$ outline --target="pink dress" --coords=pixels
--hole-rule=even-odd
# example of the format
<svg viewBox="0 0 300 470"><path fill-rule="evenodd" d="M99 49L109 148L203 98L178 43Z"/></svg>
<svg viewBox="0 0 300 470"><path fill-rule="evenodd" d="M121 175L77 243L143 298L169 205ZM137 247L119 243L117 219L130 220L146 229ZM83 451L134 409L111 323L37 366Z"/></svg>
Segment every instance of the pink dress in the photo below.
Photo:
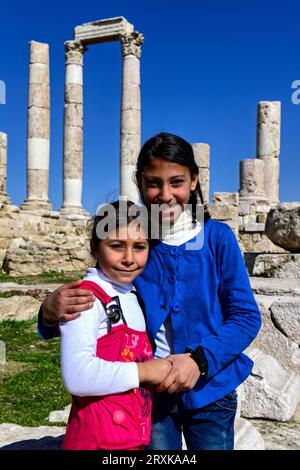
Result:
<svg viewBox="0 0 300 470"><path fill-rule="evenodd" d="M151 428L152 392L148 387L141 386L123 393L103 396L88 396L82 397L72 396L72 406L62 447L65 450L89 450L104 449L109 450L142 449L149 444ZM153 359L152 349L146 331L139 331L129 328L125 323L112 328L108 333L98 339L96 356L108 361L131 362L142 362ZM80 287L91 291L105 306L113 300L95 283L91 281L84 281Z"/></svg>

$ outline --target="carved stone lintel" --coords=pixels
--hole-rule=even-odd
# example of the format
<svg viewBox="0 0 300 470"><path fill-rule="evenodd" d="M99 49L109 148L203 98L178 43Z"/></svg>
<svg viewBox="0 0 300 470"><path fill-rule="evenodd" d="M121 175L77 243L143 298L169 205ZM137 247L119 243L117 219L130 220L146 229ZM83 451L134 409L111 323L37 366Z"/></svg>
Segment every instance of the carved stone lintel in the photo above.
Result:
<svg viewBox="0 0 300 470"><path fill-rule="evenodd" d="M65 55L66 63L75 63L82 62L83 54L89 49L80 41L66 41L65 44Z"/></svg>
<svg viewBox="0 0 300 470"><path fill-rule="evenodd" d="M141 46L144 40L144 36L140 33L138 31L134 31L135 32L120 35L121 46L122 50L122 56L125 57L129 55L133 55L140 59L141 55Z"/></svg>

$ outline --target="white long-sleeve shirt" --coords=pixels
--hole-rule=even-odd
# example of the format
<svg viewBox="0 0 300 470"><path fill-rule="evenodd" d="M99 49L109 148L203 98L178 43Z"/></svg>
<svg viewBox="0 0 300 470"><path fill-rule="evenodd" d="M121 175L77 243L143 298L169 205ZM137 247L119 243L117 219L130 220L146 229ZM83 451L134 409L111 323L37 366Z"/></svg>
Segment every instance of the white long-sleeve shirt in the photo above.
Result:
<svg viewBox="0 0 300 470"><path fill-rule="evenodd" d="M106 313L100 300L96 299L93 308L82 313L80 317L73 321L60 323L61 341L61 365L63 381L66 388L71 394L79 396L98 396L116 393L121 393L139 386L137 363L112 362L96 357L97 342L98 338L106 334L108 330L108 323ZM140 331L145 331L146 327L143 313L138 303L136 295L131 292L133 285L123 285L112 283L99 269L89 268L84 279L97 283L111 297L118 296L128 327ZM123 322L120 320L115 326Z"/></svg>

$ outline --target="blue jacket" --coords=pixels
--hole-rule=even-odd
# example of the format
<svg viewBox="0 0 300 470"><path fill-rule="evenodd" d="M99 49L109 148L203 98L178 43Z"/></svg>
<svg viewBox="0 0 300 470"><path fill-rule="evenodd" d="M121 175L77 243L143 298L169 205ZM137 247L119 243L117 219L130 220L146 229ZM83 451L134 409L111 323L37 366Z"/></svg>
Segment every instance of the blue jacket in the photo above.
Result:
<svg viewBox="0 0 300 470"><path fill-rule="evenodd" d="M241 352L249 345L258 333L261 323L260 313L253 295L244 263L236 238L232 231L226 224L209 219L204 225L204 243L202 249L186 250L186 243L177 247L158 242L153 244L145 270L135 281L135 285L145 304L146 311L147 329L152 344L158 331L169 313L173 330L173 348L175 354L184 353L186 347L193 349L201 344L208 362L208 374L205 379L200 378L193 390L183 393L182 398L185 406L192 409L202 407L220 398L241 384L248 377L254 362Z"/></svg>

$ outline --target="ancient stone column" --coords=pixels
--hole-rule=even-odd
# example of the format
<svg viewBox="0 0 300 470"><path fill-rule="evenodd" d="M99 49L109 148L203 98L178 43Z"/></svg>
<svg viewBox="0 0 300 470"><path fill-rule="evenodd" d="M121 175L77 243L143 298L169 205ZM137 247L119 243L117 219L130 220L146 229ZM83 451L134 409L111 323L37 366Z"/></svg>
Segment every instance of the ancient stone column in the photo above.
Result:
<svg viewBox="0 0 300 470"><path fill-rule="evenodd" d="M192 146L195 158L196 163L199 168L199 179L200 185L202 192L204 203L209 203L209 192L210 170L210 146L205 143L193 143Z"/></svg>
<svg viewBox="0 0 300 470"><path fill-rule="evenodd" d="M138 201L138 192L135 184L133 178L135 167L141 144L141 111L140 88L140 66L141 48L144 38L142 34L135 31L135 32L120 35L123 61L122 84L121 115L121 131L120 154L120 194L127 196L129 200Z"/></svg>
<svg viewBox="0 0 300 470"><path fill-rule="evenodd" d="M279 164L280 142L280 130L281 108L281 103L277 101L272 102L264 101L258 102L257 121L257 158L263 160L265 164L264 168L265 180L265 193L270 203L277 203L279 200Z"/></svg>
<svg viewBox="0 0 300 470"><path fill-rule="evenodd" d="M7 134L0 132L0 202L4 203L8 203L9 202L9 198L7 196L6 184L7 172Z"/></svg>
<svg viewBox="0 0 300 470"><path fill-rule="evenodd" d="M263 160L255 159L245 159L240 161L240 188L239 193L240 197L240 201L243 200L255 201L259 200L262 201L266 200L265 191L265 179L264 168L265 164Z"/></svg>
<svg viewBox="0 0 300 470"><path fill-rule="evenodd" d="M83 148L83 55L87 48L79 41L68 41L65 43L66 59L65 88L64 103L64 138L63 161L63 202L61 214L70 215L87 215L83 209L81 200L82 196L82 170Z"/></svg>
<svg viewBox="0 0 300 470"><path fill-rule="evenodd" d="M48 44L32 41L30 41L30 48L29 82L28 103L27 147L27 195L25 200L21 207L23 209L44 209L51 210L51 206L48 197L49 171L50 133L50 97L49 74L49 48Z"/></svg>

